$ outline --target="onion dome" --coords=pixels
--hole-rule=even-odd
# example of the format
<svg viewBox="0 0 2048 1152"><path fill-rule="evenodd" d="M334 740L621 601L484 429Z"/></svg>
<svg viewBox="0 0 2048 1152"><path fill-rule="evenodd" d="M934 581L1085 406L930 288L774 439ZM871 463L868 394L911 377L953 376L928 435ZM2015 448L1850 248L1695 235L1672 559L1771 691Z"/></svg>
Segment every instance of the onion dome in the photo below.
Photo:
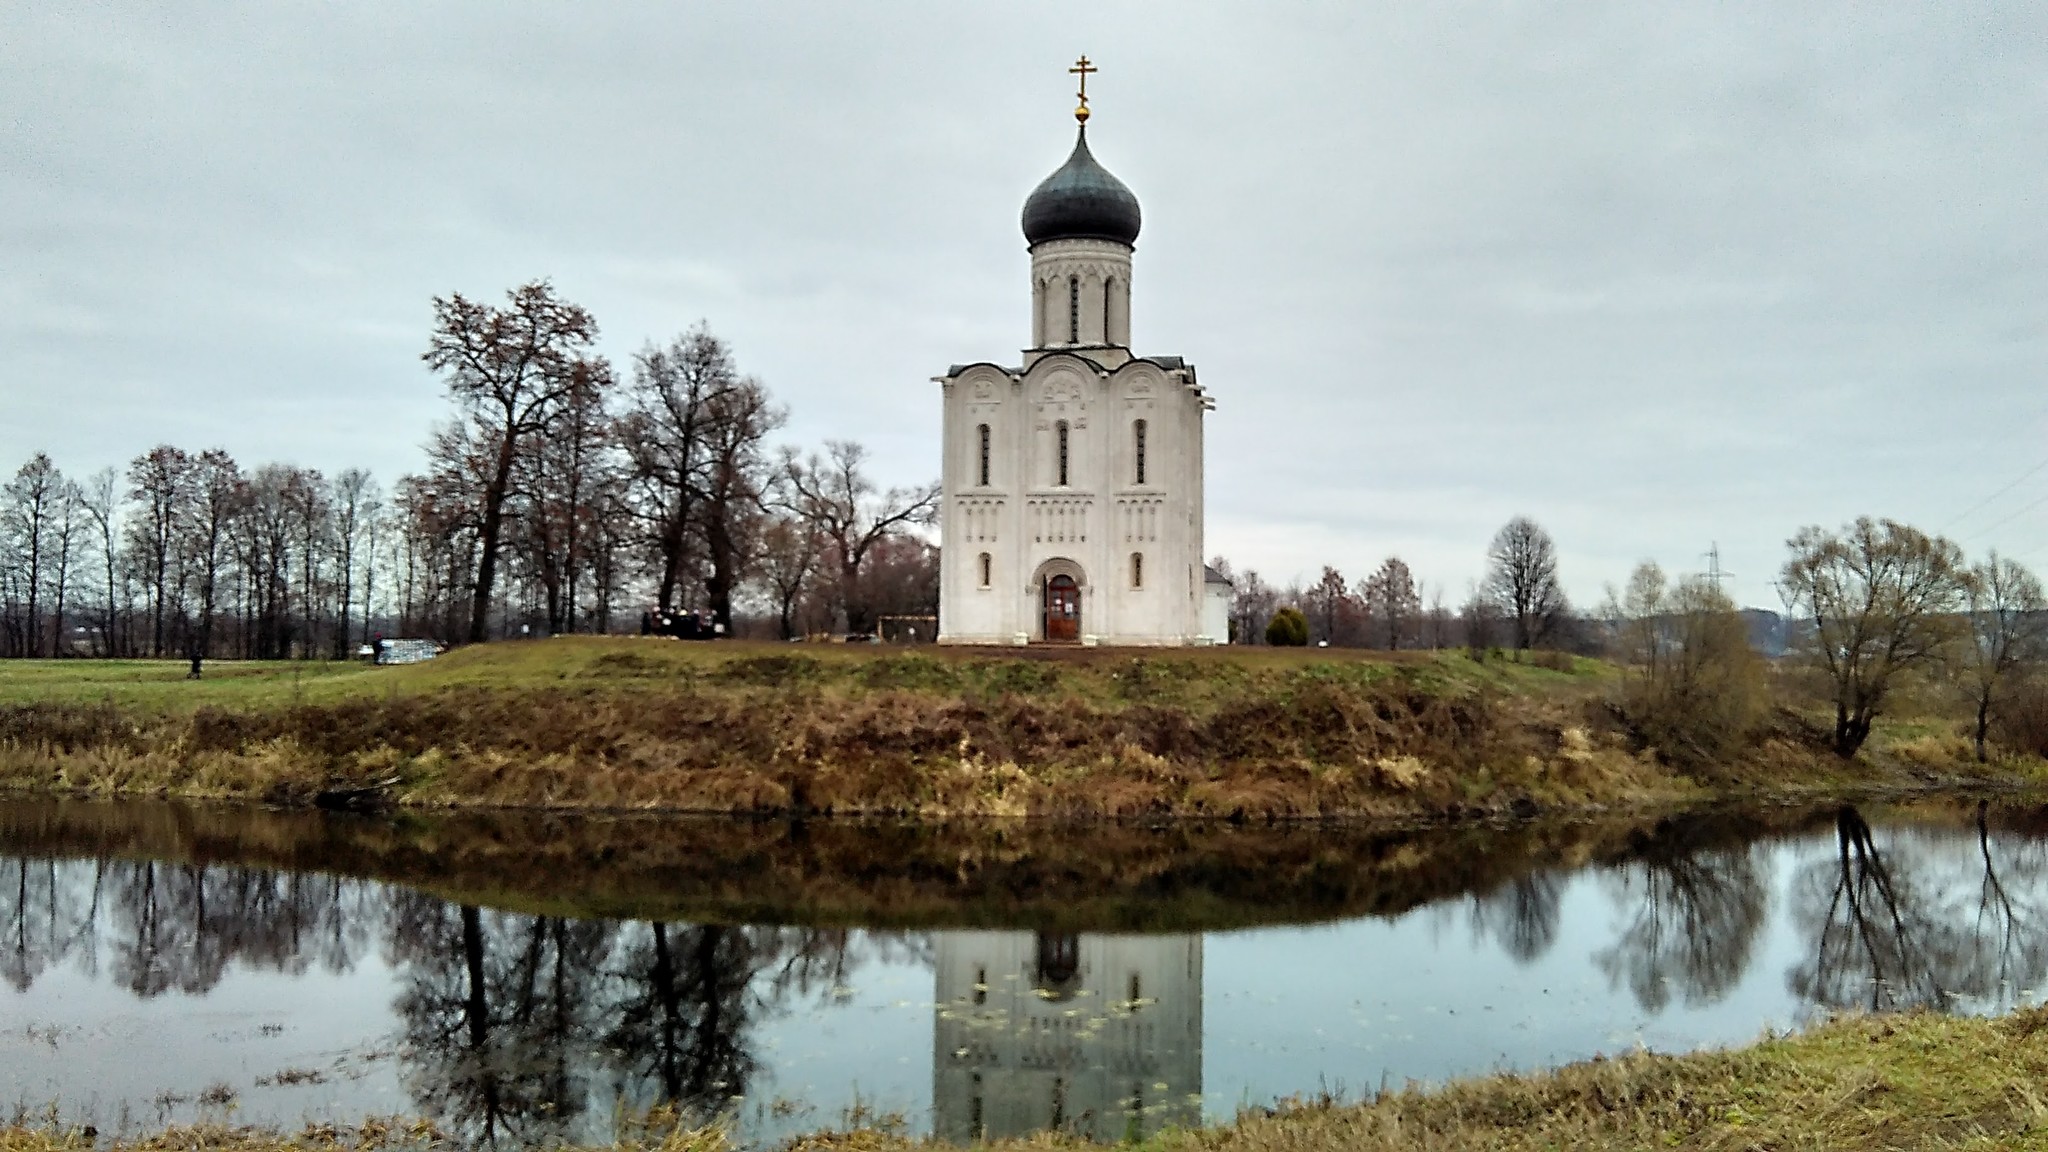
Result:
<svg viewBox="0 0 2048 1152"><path fill-rule="evenodd" d="M1084 122L1071 155L1061 167L1041 182L1026 200L1022 213L1022 230L1029 246L1058 239L1093 239L1133 246L1141 228L1140 205L1132 191L1097 162L1088 147Z"/></svg>

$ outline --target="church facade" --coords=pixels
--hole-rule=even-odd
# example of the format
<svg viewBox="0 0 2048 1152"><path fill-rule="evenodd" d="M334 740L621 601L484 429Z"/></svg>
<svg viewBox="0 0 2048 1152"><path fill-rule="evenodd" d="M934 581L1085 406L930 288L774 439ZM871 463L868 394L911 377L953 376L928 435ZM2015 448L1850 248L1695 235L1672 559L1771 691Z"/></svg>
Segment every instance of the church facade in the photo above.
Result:
<svg viewBox="0 0 2048 1152"><path fill-rule="evenodd" d="M1097 162L1088 147L1085 93L1077 142L1067 161L1030 194L1021 219L1030 257L1031 344L1015 367L986 362L954 366L938 380L943 394L940 643L1183 645L1224 642L1229 590L1203 563L1203 422L1214 403L1199 385L1194 367L1179 357L1134 355L1131 345L1133 254L1142 219L1136 196Z"/></svg>

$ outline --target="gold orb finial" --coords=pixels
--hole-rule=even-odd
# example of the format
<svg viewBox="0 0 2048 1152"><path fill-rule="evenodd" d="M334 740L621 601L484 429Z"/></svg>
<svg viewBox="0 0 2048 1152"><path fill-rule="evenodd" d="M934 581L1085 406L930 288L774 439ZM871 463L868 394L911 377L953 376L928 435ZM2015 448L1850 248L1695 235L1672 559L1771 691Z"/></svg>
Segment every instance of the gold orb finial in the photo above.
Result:
<svg viewBox="0 0 2048 1152"><path fill-rule="evenodd" d="M1100 70L1093 66L1084 54L1078 60L1075 66L1069 69L1070 74L1078 74L1080 81L1078 95L1079 103L1075 111L1076 121L1085 126L1090 114L1086 86L1088 76Z"/></svg>

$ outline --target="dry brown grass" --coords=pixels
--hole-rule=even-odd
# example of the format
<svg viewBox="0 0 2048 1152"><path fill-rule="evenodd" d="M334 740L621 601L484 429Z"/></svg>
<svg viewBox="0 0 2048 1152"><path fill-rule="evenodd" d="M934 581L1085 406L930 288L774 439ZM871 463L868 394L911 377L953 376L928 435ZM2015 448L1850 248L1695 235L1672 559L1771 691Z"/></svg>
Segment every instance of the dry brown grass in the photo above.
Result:
<svg viewBox="0 0 2048 1152"><path fill-rule="evenodd" d="M1585 743L1563 756L1559 725L1508 714L1496 695L1433 692L1402 677L1368 680L1302 678L1277 692L1260 687L1225 695L1199 710L1171 704L879 687L851 694L826 692L787 670L744 662L724 670L726 679L626 692L558 688L458 689L251 710L203 707L187 713L132 715L105 704L39 703L0 708L0 779L17 787L101 795L151 793L307 803L323 790L395 780L394 800L408 804L959 816L1207 816L1247 819L1396 814L1575 802L1610 793L1616 782L1644 794L1658 790L1657 773L1620 752Z"/></svg>
<svg viewBox="0 0 2048 1152"><path fill-rule="evenodd" d="M1164 1132L1139 1146L1164 1152L1451 1152L1532 1152L1568 1149L1601 1152L1644 1149L1985 1150L2048 1149L2048 1009L2032 1009L1998 1022L1925 1015L1838 1020L1798 1036L1770 1039L1742 1050L1596 1060L1530 1076L1501 1075L1434 1088L1411 1088L1363 1105L1316 1102L1249 1112L1217 1128ZM428 1125L375 1121L361 1129L314 1128L293 1136L218 1127L180 1128L98 1147L141 1152L218 1148L224 1152L326 1152L448 1146L448 1140ZM791 1145L796 1152L903 1152L947 1146L870 1130L813 1135ZM732 1146L723 1133L713 1129L637 1132L614 1147L621 1152L723 1152ZM0 1152L85 1152L92 1144L83 1134L19 1127L0 1129ZM1060 1133L982 1144L995 1152L1096 1147Z"/></svg>
<svg viewBox="0 0 2048 1152"><path fill-rule="evenodd" d="M1826 793L1968 781L1982 774L1923 754L1837 764L1792 736L1772 735L1754 757L1684 772L1636 750L1602 703L1605 681L1592 664L1561 671L1450 658L1070 651L1050 655L567 641L475 649L379 680L333 674L285 697L252 672L170 708L157 695L81 699L52 689L0 707L0 788L93 795L172 795L305 804L332 790L376 788L390 804L906 816L1283 819L1449 817L1680 802L1716 793Z"/></svg>

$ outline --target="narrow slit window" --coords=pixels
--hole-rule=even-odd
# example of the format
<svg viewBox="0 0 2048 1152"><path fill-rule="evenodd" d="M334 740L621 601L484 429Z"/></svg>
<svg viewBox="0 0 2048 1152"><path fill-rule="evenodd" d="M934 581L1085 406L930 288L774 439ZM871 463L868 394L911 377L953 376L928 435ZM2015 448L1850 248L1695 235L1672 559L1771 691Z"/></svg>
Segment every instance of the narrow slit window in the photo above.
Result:
<svg viewBox="0 0 2048 1152"><path fill-rule="evenodd" d="M1080 286L1078 277L1070 277L1069 284L1069 343L1079 343L1078 329L1080 310Z"/></svg>
<svg viewBox="0 0 2048 1152"><path fill-rule="evenodd" d="M979 555L979 579L980 587L987 588L992 585L992 559L991 554L984 552Z"/></svg>
<svg viewBox="0 0 2048 1152"><path fill-rule="evenodd" d="M978 427L978 484L987 487L990 483L991 433L989 425L981 423Z"/></svg>
<svg viewBox="0 0 2048 1152"><path fill-rule="evenodd" d="M1113 277L1104 280L1102 330L1103 336L1102 343L1108 344L1113 342L1111 336L1112 328L1111 324L1112 302L1114 294L1114 281Z"/></svg>
<svg viewBox="0 0 2048 1152"><path fill-rule="evenodd" d="M1057 425L1057 485L1066 487L1069 483L1069 424L1061 420Z"/></svg>
<svg viewBox="0 0 2048 1152"><path fill-rule="evenodd" d="M1135 483L1140 486L1147 483L1147 421L1139 418L1134 425L1134 443Z"/></svg>
<svg viewBox="0 0 2048 1152"><path fill-rule="evenodd" d="M1143 553L1133 553L1131 557L1131 586L1135 589L1142 589L1144 576L1143 567Z"/></svg>

